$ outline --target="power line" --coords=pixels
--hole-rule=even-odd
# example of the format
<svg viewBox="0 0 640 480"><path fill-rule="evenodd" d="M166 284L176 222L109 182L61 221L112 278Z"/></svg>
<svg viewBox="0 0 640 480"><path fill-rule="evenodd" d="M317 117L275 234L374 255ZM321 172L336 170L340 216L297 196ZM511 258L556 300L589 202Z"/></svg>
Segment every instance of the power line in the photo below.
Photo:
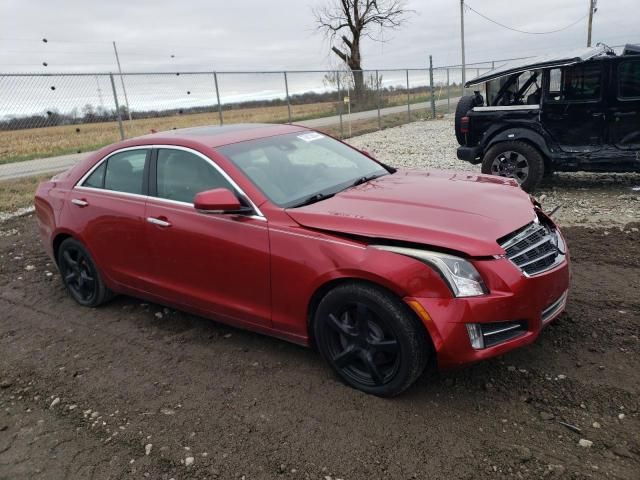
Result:
<svg viewBox="0 0 640 480"><path fill-rule="evenodd" d="M587 18L588 14L586 14L570 24L560 29L542 32L537 32L521 30L513 27L508 26L493 19L476 10L465 2L464 5L470 10L486 20L497 25L506 29L520 33L526 34L537 35L543 35L557 33L568 29L577 24L586 18Z"/></svg>

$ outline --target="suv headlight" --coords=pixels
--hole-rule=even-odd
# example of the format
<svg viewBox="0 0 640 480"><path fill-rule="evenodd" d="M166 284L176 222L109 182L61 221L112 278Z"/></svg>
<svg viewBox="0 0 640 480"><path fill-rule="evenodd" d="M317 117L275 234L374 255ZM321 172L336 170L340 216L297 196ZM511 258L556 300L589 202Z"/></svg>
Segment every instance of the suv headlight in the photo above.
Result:
<svg viewBox="0 0 640 480"><path fill-rule="evenodd" d="M471 262L456 256L425 250L401 247L381 245L373 245L371 247L411 257L421 261L425 263L440 273L449 286L451 290L456 297L468 297L486 294L487 290L480 275Z"/></svg>

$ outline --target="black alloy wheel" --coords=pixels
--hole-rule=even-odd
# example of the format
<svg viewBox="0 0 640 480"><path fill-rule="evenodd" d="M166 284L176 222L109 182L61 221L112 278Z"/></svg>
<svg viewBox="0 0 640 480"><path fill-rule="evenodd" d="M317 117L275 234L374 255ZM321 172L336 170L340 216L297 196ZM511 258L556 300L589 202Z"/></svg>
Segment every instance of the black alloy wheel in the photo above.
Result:
<svg viewBox="0 0 640 480"><path fill-rule="evenodd" d="M500 142L490 148L483 157L482 166L482 173L511 178L516 180L522 189L530 193L534 191L541 181L544 174L545 168L544 159L538 150L530 144L519 141Z"/></svg>
<svg viewBox="0 0 640 480"><path fill-rule="evenodd" d="M98 271L90 255L81 243L74 239L68 238L61 243L58 253L58 266L64 283L67 289L76 302L84 306L94 307L108 300L112 295L103 283Z"/></svg>
<svg viewBox="0 0 640 480"><path fill-rule="evenodd" d="M411 385L424 370L430 349L424 328L402 301L386 291L372 285L355 283L342 285L329 292L320 303L315 315L314 332L316 343L322 355L345 382L360 390L380 396L392 396L401 392Z"/></svg>

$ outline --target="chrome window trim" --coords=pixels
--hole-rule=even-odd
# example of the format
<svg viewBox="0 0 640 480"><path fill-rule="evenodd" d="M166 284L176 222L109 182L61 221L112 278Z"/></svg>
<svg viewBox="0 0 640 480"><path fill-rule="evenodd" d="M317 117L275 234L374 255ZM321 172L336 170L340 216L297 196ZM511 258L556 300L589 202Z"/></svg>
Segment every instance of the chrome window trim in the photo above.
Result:
<svg viewBox="0 0 640 480"><path fill-rule="evenodd" d="M123 192L119 191L100 188L92 187L87 187L80 185L76 185L72 190L83 191L87 191L99 193L105 193L132 199L145 200L150 197L146 196L148 195L135 194L127 192Z"/></svg>
<svg viewBox="0 0 640 480"><path fill-rule="evenodd" d="M82 185L91 174L113 155L128 151L144 149L150 150L155 149L168 149L179 150L194 154L209 163L250 205L256 214L247 217L263 221L267 221L265 216L254 202L249 197L239 185L215 162L207 156L196 150L186 147L174 145L156 144L152 145L145 145L126 147L116 150L110 153L97 162L87 173L76 182L73 189L94 191L95 192L108 192L117 194L124 197L129 196L136 198L154 199L163 202L193 207L193 203L177 201L156 196L133 194L131 193L92 187Z"/></svg>

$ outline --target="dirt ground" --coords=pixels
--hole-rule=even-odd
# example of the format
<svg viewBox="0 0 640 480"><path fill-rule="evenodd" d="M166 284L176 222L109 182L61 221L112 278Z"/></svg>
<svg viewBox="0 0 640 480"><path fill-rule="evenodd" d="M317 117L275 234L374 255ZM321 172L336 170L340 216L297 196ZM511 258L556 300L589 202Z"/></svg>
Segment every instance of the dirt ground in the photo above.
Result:
<svg viewBox="0 0 640 480"><path fill-rule="evenodd" d="M122 296L98 310L79 307L67 296L54 266L41 250L33 215L0 223L0 479L191 479L335 479L640 478L640 235L635 224L622 229L565 228L573 259L573 285L566 313L546 329L534 345L458 372L425 374L414 387L397 399L385 400L363 394L342 385L314 351ZM591 446L580 446L581 439L593 442Z"/></svg>

